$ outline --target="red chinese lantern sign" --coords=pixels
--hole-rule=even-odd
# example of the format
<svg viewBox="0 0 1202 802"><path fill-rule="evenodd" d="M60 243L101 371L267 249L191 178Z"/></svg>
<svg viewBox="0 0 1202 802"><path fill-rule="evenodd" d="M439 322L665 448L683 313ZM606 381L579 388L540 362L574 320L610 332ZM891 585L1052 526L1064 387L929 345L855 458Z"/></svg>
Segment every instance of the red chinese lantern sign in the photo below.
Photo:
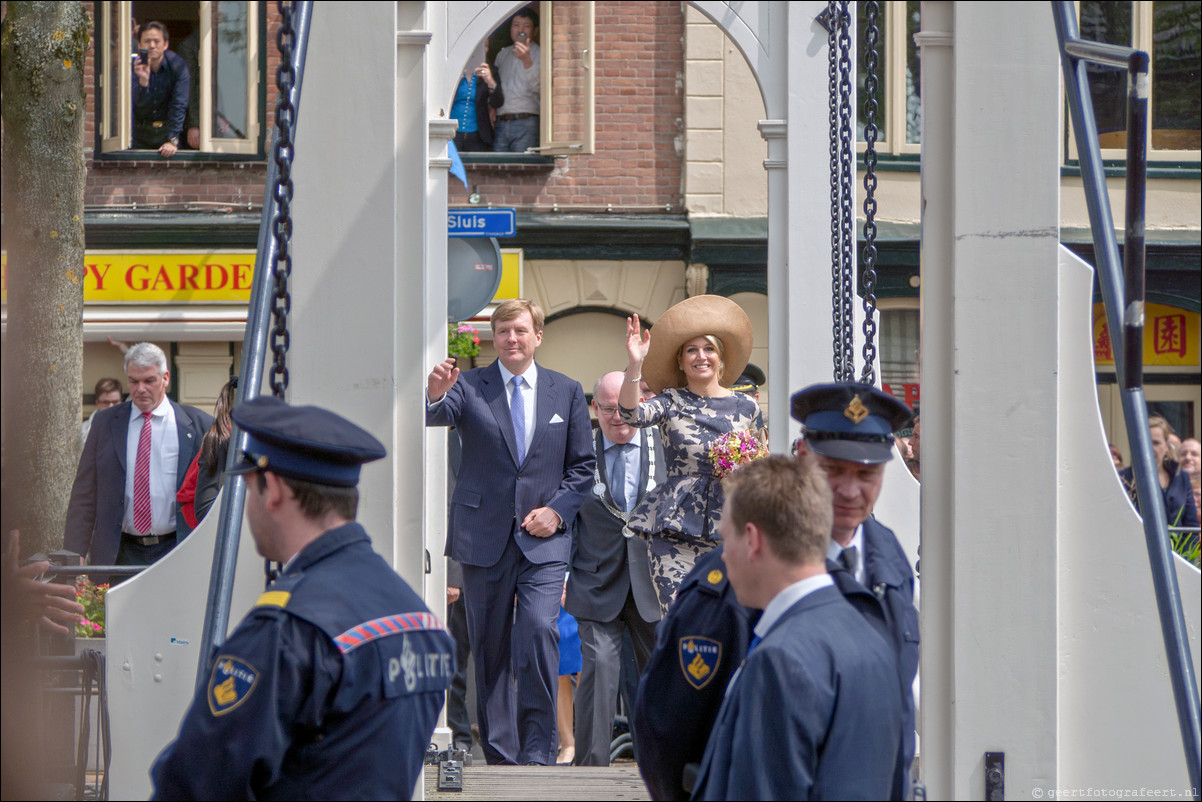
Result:
<svg viewBox="0 0 1202 802"><path fill-rule="evenodd" d="M1199 366L1200 314L1160 304L1146 304L1143 361L1146 366ZM1097 365L1114 365L1114 359L1109 328L1103 304L1094 304L1093 315L1093 337L1095 361Z"/></svg>

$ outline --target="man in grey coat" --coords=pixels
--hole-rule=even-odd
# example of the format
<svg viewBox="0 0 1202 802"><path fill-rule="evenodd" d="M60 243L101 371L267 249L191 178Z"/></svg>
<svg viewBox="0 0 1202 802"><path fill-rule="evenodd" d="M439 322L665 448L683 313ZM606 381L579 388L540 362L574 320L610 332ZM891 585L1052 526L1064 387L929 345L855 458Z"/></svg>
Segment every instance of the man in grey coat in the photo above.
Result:
<svg viewBox="0 0 1202 802"><path fill-rule="evenodd" d="M622 422L618 415L618 395L625 375L617 371L603 375L594 385L592 405L600 427L594 434L596 461L592 492L579 511L564 608L578 620L583 663L574 703L577 765L607 766L618 694L623 633L629 631L640 673L654 646L655 623L660 619L660 608L651 578L646 541L622 535L628 513L648 489L664 479L662 448L654 429L637 429Z"/></svg>

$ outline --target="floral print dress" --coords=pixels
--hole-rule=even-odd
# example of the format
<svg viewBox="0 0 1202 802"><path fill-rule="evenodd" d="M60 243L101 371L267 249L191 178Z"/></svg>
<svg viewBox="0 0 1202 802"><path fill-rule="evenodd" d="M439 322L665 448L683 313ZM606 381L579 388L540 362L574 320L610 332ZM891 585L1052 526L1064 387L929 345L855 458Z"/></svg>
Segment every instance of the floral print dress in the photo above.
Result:
<svg viewBox="0 0 1202 802"><path fill-rule="evenodd" d="M713 548L720 539L717 531L724 500L722 484L716 476L707 452L712 442L730 431L757 431L764 428L762 414L754 398L741 392L722 397L699 396L684 388L670 388L633 409L622 408L620 412L623 421L638 428L658 425L665 459L665 481L648 491L631 513L627 526L630 533L649 540L653 577L664 611L672 601L681 580L697 557Z"/></svg>

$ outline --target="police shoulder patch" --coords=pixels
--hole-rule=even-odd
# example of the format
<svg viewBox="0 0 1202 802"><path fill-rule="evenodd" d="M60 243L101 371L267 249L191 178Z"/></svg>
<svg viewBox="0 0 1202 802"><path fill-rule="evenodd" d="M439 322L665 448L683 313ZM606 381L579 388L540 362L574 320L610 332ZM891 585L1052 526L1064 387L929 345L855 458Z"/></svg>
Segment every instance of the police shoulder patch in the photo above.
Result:
<svg viewBox="0 0 1202 802"><path fill-rule="evenodd" d="M700 636L686 636L678 640L678 654L682 671L687 682L696 689L701 690L712 680L721 663L723 648L722 642L712 638Z"/></svg>
<svg viewBox="0 0 1202 802"><path fill-rule="evenodd" d="M260 672L250 664L240 658L228 655L221 655L215 661L209 683L207 696L211 713L215 716L222 716L234 710L246 700L256 687Z"/></svg>
<svg viewBox="0 0 1202 802"><path fill-rule="evenodd" d="M257 607L275 607L282 608L286 607L291 595L288 591L277 591L266 591L260 595L255 605Z"/></svg>

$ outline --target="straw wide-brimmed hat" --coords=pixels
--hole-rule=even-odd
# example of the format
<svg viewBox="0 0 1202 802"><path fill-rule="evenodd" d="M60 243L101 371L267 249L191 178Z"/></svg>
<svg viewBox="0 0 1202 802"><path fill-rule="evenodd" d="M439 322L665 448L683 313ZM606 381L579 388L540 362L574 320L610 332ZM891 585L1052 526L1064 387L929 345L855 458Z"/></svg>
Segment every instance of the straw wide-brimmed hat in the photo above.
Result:
<svg viewBox="0 0 1202 802"><path fill-rule="evenodd" d="M658 393L669 387L684 387L687 379L678 364L677 353L683 344L697 336L712 335L721 340L724 349L721 385L729 388L739 377L749 361L753 344L753 329L748 316L739 305L725 297L713 295L698 295L686 299L668 309L655 323L651 331L651 343L643 365L643 376L652 390Z"/></svg>

